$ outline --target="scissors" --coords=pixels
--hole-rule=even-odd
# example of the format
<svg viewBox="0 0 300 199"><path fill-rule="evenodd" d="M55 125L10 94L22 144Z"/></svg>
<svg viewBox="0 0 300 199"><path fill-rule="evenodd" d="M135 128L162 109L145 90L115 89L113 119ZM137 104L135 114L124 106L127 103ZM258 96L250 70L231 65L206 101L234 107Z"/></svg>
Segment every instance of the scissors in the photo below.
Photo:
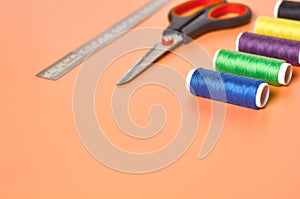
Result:
<svg viewBox="0 0 300 199"><path fill-rule="evenodd" d="M247 23L250 21L252 13L250 8L245 5L237 3L228 3L224 0L192 0L180 4L169 11L169 17L170 25L165 29L161 40L129 69L117 83L117 85L120 85L128 83L152 65L152 63L156 61L168 52L176 48L181 44L185 44L194 39L206 33L216 30L225 29L239 26Z"/></svg>

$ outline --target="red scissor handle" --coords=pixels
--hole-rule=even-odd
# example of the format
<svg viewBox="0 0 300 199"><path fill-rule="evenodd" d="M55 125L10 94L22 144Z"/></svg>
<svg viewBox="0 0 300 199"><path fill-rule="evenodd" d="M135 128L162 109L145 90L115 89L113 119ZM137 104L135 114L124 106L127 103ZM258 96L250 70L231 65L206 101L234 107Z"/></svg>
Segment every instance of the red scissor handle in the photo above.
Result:
<svg viewBox="0 0 300 199"><path fill-rule="evenodd" d="M249 9L245 6L241 4L235 3L228 3L224 4L221 4L218 6L213 7L208 13L208 17L212 18L217 19L222 16L228 14L237 14L239 16L243 15L247 13Z"/></svg>
<svg viewBox="0 0 300 199"><path fill-rule="evenodd" d="M169 17L170 25L167 29L178 31L179 31L187 24L195 18L204 12L205 9L209 7L217 4L227 2L224 0L191 0L178 5L172 9L169 13ZM191 11L196 11L192 14Z"/></svg>
<svg viewBox="0 0 300 199"><path fill-rule="evenodd" d="M191 10L199 8L199 9L210 6L211 5L223 2L226 2L223 0L191 0L193 1L188 1L181 4L175 7L171 10L172 13L179 16Z"/></svg>
<svg viewBox="0 0 300 199"><path fill-rule="evenodd" d="M245 5L237 3L228 3L224 1L216 0L196 0L192 1L189 1L179 5L172 9L169 14L169 19L171 23L167 30L164 33L164 35L169 33L169 31L177 31L183 33L184 37L184 42L188 42L190 38L194 39L202 34L216 30L230 28L239 26L244 24L250 21L252 14L251 9ZM224 16L229 14L235 14L232 16L223 18Z"/></svg>

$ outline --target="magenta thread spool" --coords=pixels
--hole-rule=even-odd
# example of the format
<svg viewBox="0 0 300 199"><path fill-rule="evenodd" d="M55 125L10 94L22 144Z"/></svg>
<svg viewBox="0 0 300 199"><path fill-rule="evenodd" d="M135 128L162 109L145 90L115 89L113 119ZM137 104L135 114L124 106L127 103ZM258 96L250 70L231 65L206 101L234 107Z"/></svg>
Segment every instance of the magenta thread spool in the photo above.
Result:
<svg viewBox="0 0 300 199"><path fill-rule="evenodd" d="M286 39L263 35L248 32L244 32L239 34L236 41L236 49L239 51L254 54L280 59L282 59L295 66L300 66L300 41Z"/></svg>

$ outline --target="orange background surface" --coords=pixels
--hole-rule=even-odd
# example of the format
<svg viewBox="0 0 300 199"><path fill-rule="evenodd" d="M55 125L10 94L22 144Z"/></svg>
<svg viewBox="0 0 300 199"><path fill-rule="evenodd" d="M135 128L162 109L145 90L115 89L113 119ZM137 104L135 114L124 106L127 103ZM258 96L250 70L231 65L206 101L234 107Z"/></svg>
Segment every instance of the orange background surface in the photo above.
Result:
<svg viewBox="0 0 300 199"><path fill-rule="evenodd" d="M143 5L148 0L100 1L93 0L85 1L55 0L49 1L27 0L2 1L0 14L1 24L1 80L0 89L2 93L1 100L0 149L0 198L122 198L290 198L300 198L299 180L300 176L300 132L299 128L300 68L294 68L294 78L288 87L271 87L272 97L264 110L254 110L228 104L225 123L221 137L213 151L203 160L198 160L198 153L208 127L210 118L210 100L199 98L201 122L196 138L188 150L178 161L164 169L146 174L131 174L119 172L104 166L90 155L81 142L74 125L72 109L72 93L78 67L58 81L52 81L36 77L36 73ZM176 126L178 110L172 107L177 107L176 100L170 99L164 91L156 92L150 89L147 93L139 92L134 99L136 103L130 105L130 110L137 123L143 124L148 122L147 113L142 107L158 102L167 106L167 111L171 115L164 131L165 136L155 137L152 141L139 140L119 135L121 133L109 119L104 125L115 133L111 138L121 147L141 151L150 151L160 147L172 137L172 126ZM242 31L252 31L255 18L260 15L272 16L274 0L259 1L247 0L242 2L252 7L254 15L250 24L235 29L218 31L206 34L196 40L212 55L218 48L234 49L237 34ZM143 22L137 27L164 27L168 25L167 14L170 9L182 1L174 0ZM111 81L106 84L113 84L141 54L123 57L123 66L114 73L109 73ZM180 66L180 61L172 56L167 56L160 61L174 67L184 76L190 68ZM106 108L101 114L112 114ZM110 90L103 89L104 94Z"/></svg>

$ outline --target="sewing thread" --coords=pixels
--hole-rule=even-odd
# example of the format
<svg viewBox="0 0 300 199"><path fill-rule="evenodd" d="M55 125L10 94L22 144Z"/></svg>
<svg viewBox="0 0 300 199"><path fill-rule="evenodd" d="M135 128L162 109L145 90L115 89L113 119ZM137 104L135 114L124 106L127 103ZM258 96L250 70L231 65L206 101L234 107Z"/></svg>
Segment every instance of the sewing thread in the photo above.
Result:
<svg viewBox="0 0 300 199"><path fill-rule="evenodd" d="M296 20L300 20L300 2L290 1L283 1L279 0L281 1L277 1L274 7L274 17L283 18L291 19Z"/></svg>
<svg viewBox="0 0 300 199"><path fill-rule="evenodd" d="M266 104L268 100L269 96L269 88L268 84L261 80L220 72L210 70L202 68L192 69L188 74L186 80L186 88L194 95L225 102L255 109L263 108Z"/></svg>
<svg viewBox="0 0 300 199"><path fill-rule="evenodd" d="M266 82L277 86L282 85L288 85L291 79L292 75L292 66L288 63L283 60L272 58L241 52L234 51L223 49L216 51L213 61L215 68L217 71L230 73L245 76L264 80Z"/></svg>
<svg viewBox="0 0 300 199"><path fill-rule="evenodd" d="M254 30L255 28L255 33L260 34L272 36L289 39L296 40L300 40L300 21L293 20L280 18L275 18L263 16L261 16L256 19Z"/></svg>
<svg viewBox="0 0 300 199"><path fill-rule="evenodd" d="M239 34L236 41L236 49L239 51L254 54L275 58L282 59L295 66L300 66L300 41L280 38L263 35L248 32L244 32Z"/></svg>

